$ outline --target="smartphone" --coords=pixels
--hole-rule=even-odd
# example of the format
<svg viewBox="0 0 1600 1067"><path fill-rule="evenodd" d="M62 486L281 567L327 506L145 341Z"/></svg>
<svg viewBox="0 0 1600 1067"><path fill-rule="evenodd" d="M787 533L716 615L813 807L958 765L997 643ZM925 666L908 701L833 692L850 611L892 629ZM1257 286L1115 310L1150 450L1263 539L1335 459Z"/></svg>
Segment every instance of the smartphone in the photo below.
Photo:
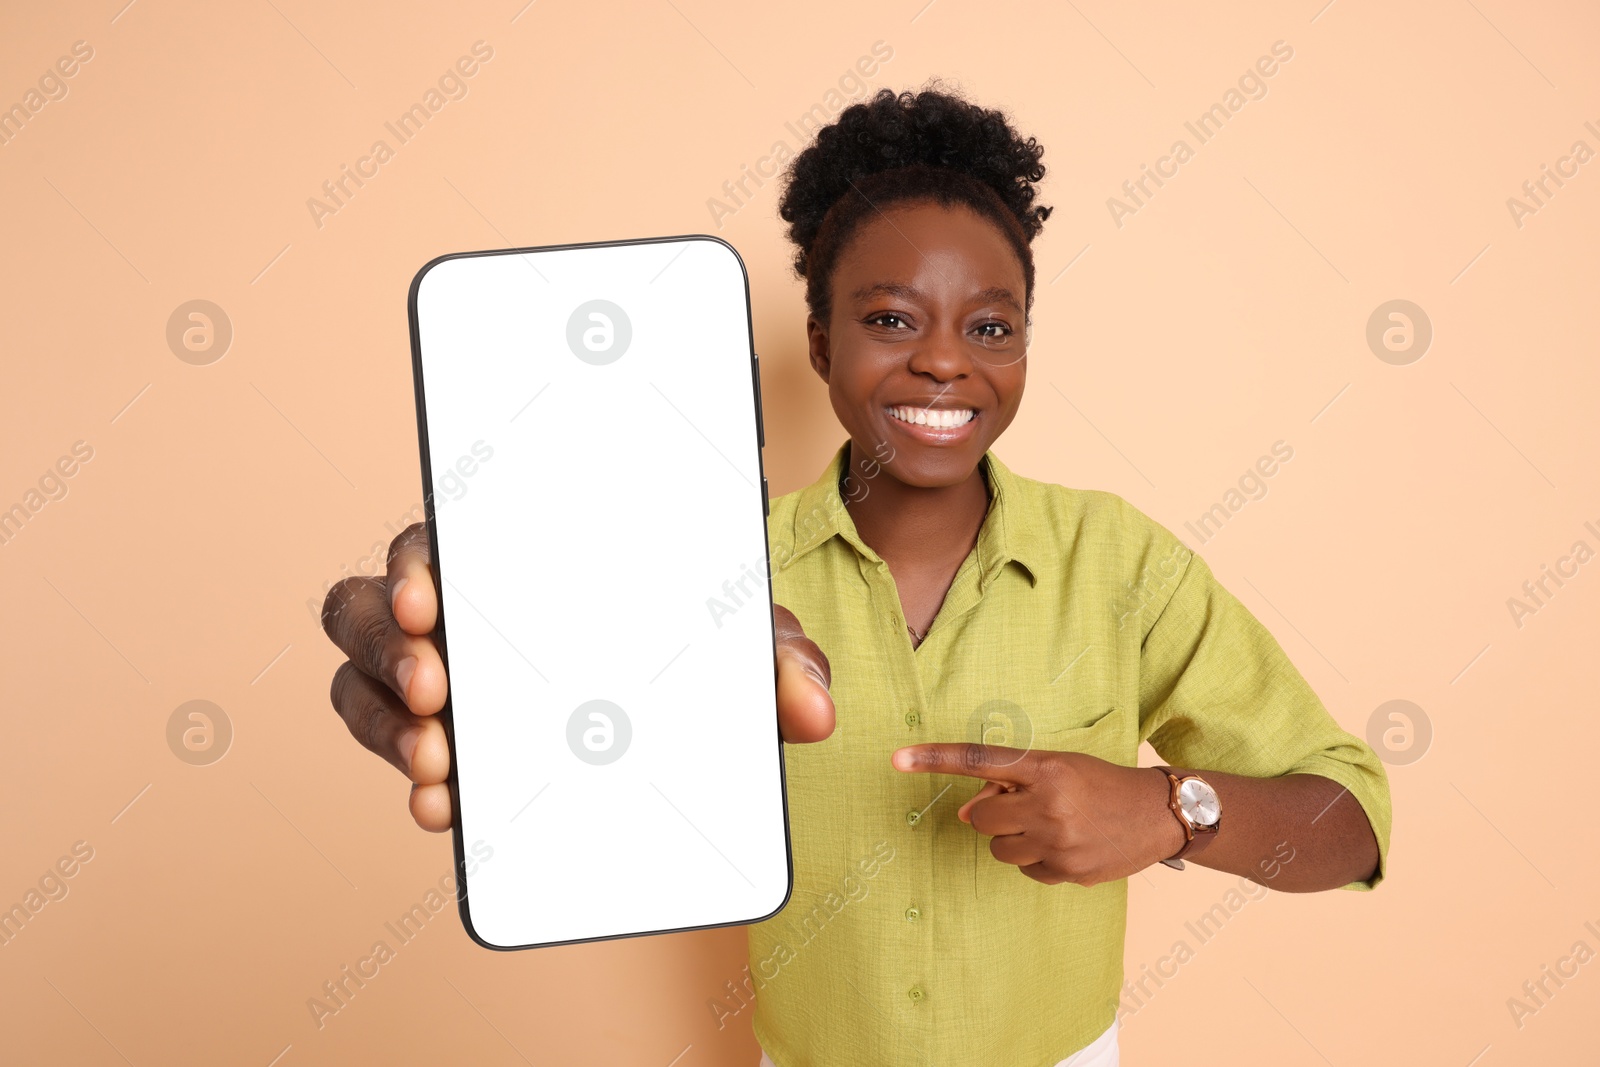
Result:
<svg viewBox="0 0 1600 1067"><path fill-rule="evenodd" d="M451 254L427 262L411 282L409 314L422 476L450 695L442 714L450 746L458 909L469 936L486 948L530 948L756 922L778 913L793 887L777 696L758 363L753 347L747 272L734 247L712 236L690 235Z"/></svg>

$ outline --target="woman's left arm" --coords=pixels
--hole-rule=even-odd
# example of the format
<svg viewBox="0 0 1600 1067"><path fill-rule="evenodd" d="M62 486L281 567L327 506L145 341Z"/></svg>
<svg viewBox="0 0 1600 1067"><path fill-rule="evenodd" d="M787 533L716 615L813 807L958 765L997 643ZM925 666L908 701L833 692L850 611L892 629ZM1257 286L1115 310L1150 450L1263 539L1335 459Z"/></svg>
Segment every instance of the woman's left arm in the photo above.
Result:
<svg viewBox="0 0 1600 1067"><path fill-rule="evenodd" d="M897 750L892 763L902 771L963 775L986 783L957 810L958 817L989 837L991 854L1045 885L1071 882L1086 886L1127 877L1179 852L1187 837L1168 803L1171 791L1165 774L1152 767L1130 768L1081 753L1023 750L969 743L924 743ZM1217 791L1222 815L1216 838L1201 852L1183 860L1241 876L1284 892L1309 892L1364 884L1377 877L1380 854L1375 833L1365 812L1343 785L1317 775L1301 773L1263 779L1207 770L1172 767L1176 774L1197 773Z"/></svg>
<svg viewBox="0 0 1600 1067"><path fill-rule="evenodd" d="M1370 880L1376 874L1379 857L1377 839L1366 813L1347 788L1325 777L1303 773L1271 778L1256 778L1203 769L1172 767L1176 775L1196 774L1213 787L1221 803L1222 821L1213 843L1183 861L1242 876L1265 886L1287 892L1314 892ZM1143 775L1157 780L1152 792L1168 826L1151 828L1158 841L1170 846L1169 858L1186 842L1182 826L1167 806L1170 782L1154 768L1141 768Z"/></svg>
<svg viewBox="0 0 1600 1067"><path fill-rule="evenodd" d="M1137 610L1138 706L1136 743L1146 740L1172 769L1198 774L1216 790L1221 804L1221 829L1191 862L1236 874L1284 891L1375 888L1384 878L1392 812L1386 770L1370 744L1341 728L1268 630L1220 583L1200 556L1190 552L1168 595ZM896 753L894 765L903 770L956 773L988 782L960 808L960 817L991 837L991 854L1041 881L1092 884L1129 875L1175 854L1185 842L1183 826L1168 806L1169 782L1162 772L1072 752L1023 751L958 743L918 745ZM1173 558L1175 546L1156 539L1148 546L1151 558Z"/></svg>

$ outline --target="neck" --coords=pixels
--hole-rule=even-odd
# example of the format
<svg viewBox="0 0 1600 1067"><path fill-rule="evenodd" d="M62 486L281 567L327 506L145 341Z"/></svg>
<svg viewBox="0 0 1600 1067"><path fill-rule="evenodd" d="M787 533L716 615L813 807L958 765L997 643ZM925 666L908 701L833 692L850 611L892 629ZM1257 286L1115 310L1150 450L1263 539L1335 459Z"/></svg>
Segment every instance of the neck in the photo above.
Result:
<svg viewBox="0 0 1600 1067"><path fill-rule="evenodd" d="M921 487L902 483L851 441L847 446L843 497L861 540L887 562L911 567L940 565L965 558L975 543L991 500L982 461L960 482L951 486Z"/></svg>

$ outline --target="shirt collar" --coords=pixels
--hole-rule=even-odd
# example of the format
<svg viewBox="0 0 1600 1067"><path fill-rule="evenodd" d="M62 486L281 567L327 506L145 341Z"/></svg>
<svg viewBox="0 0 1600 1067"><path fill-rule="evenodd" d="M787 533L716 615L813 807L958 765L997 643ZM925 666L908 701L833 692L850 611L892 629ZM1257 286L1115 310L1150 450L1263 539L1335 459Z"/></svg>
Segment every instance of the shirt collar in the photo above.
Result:
<svg viewBox="0 0 1600 1067"><path fill-rule="evenodd" d="M979 533L977 547L979 568L985 584L1010 560L1022 565L1032 584L1036 584L1044 563L1038 552L1047 542L1027 484L1000 461L991 449L986 451L980 462L986 466L992 499ZM848 437L834 452L826 468L815 482L801 490L797 499L790 543L793 547L787 560L773 560L779 572L835 536L841 537L869 562L883 562L873 549L861 540L838 486L850 442Z"/></svg>

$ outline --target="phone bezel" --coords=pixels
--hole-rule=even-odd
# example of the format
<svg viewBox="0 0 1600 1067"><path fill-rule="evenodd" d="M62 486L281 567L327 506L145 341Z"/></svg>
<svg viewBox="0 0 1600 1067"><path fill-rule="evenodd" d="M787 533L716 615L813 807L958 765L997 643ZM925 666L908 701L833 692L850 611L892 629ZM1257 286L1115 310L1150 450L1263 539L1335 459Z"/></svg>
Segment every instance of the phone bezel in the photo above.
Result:
<svg viewBox="0 0 1600 1067"><path fill-rule="evenodd" d="M755 350L748 270L736 249L722 238L706 234L679 235L447 253L430 260L417 271L409 288L407 304L425 517L438 606L437 636L441 658L448 674L447 628L440 585L443 568L437 536L417 302L421 282L432 269L450 260L605 247L613 247L704 240L720 244L731 253L741 270L752 376L751 402L757 429L757 454L764 513L770 510L764 466L764 434L759 387L759 365ZM453 812L452 831L458 912L469 938L482 947L498 951L516 951L747 925L773 918L788 905L794 890L794 871L782 736L778 736L778 761L787 886L781 902L766 915L717 923L518 945L500 945L487 941L473 926L470 910L470 883L466 870L466 845L460 819L460 799L453 719L453 692L447 692L446 704L438 714L445 730L451 758L447 780ZM773 603L770 535L763 524L769 604ZM768 617L774 659L777 648L775 619Z"/></svg>

